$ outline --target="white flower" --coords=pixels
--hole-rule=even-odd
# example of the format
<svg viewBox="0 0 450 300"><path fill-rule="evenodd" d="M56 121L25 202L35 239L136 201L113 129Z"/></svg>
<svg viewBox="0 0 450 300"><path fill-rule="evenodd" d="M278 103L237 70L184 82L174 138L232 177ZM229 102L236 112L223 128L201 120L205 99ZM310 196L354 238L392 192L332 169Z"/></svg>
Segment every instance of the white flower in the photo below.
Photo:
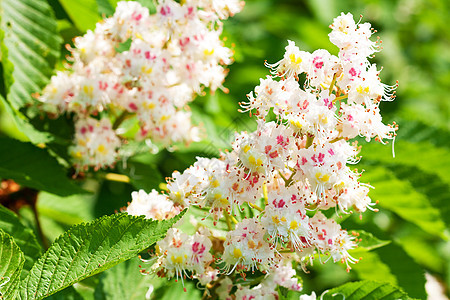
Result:
<svg viewBox="0 0 450 300"><path fill-rule="evenodd" d="M220 37L222 30L222 23L218 19L225 19L242 9L243 3L236 1L188 1L182 4L172 0L161 0L156 3L156 13L151 15L148 9L134 1L119 1L114 15L99 22L94 30L74 39L75 48L68 48L73 56L68 59L73 62L69 71L59 72L52 79L39 98L44 104L43 109L54 114L73 112L81 119L114 109L114 118L123 113L127 116L135 116L139 122L139 129L135 139L151 139L167 147L176 142L185 142L198 141L200 137L198 128L191 124L191 113L186 108L196 95L203 93L204 88L209 88L213 93L218 87L226 91L222 84L227 73L225 66L232 63L232 50L225 46Z"/></svg>
<svg viewBox="0 0 450 300"><path fill-rule="evenodd" d="M267 270L275 255L264 238L265 231L260 223L254 218L251 219L245 219L238 224L235 230L228 232L224 246L224 253L222 258L226 265L226 273L231 273L236 270L243 271L249 271L258 269L262 271Z"/></svg>
<svg viewBox="0 0 450 300"><path fill-rule="evenodd" d="M352 236L348 235L346 231L341 229L340 225L333 220L326 218L321 212L317 212L312 219L310 217L310 225L313 229L311 243L315 247L322 253L329 253L333 259L334 262L340 261L347 264L347 271L350 269L349 262L358 261L349 255L348 250L355 248L355 243Z"/></svg>
<svg viewBox="0 0 450 300"><path fill-rule="evenodd" d="M316 300L317 298L316 294L314 293L316 292L312 292L311 295L307 295L305 294L300 296L299 300Z"/></svg>
<svg viewBox="0 0 450 300"><path fill-rule="evenodd" d="M156 190L152 190L148 195L144 190L140 190L137 192L132 192L132 201L125 210L128 214L137 216L144 215L146 218L158 220L168 219L172 217L180 212L179 208L175 207L173 202L169 200L167 195L163 194L159 194Z"/></svg>
<svg viewBox="0 0 450 300"><path fill-rule="evenodd" d="M204 274L206 270L206 266L213 260L210 251L212 244L208 237L198 233L190 236L174 228L169 229L165 238L157 243L157 255L159 256L157 264L152 267L155 272L164 271L169 278L174 277L183 279L187 271L199 274Z"/></svg>
<svg viewBox="0 0 450 300"><path fill-rule="evenodd" d="M120 140L116 135L109 120L109 119L104 118L99 121L93 118L77 119L75 126L75 133L74 144L68 149L73 159L75 165L78 170L86 169L90 166L94 166L96 168L100 168L104 166L109 166L115 163L117 156L117 149L120 145Z"/></svg>

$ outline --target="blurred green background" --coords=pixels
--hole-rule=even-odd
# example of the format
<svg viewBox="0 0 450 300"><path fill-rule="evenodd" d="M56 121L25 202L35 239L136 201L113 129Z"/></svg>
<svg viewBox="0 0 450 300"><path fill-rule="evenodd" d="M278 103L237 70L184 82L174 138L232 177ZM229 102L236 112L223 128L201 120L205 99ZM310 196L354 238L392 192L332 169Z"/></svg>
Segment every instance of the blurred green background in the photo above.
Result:
<svg viewBox="0 0 450 300"><path fill-rule="evenodd" d="M235 131L254 130L256 121L238 112L238 102L246 100L246 96L269 72L264 66L264 61L275 62L281 58L288 40L294 40L301 50L312 51L321 47L337 55L338 49L328 41L329 25L342 12L351 12L357 20L362 15L362 22L370 22L382 39L384 49L371 61L384 68L380 75L382 82L390 85L400 81L395 102L382 103L381 110L386 123L397 122L400 128L395 142L396 158L392 157L390 145L367 145L363 147L361 167L368 170L361 180L377 187L371 193L372 198L380 201L380 213L366 212L361 222L356 215L343 221L343 227L351 229L365 229L381 239L394 241L387 246L361 254L363 261L348 274L340 264L316 262L309 274L299 273L304 282L305 292L315 291L319 294L323 291L350 280L363 279L387 280L399 285L413 297L425 299L425 272L433 275L447 291L450 284L450 245L448 241L450 219L450 101L449 97L450 77L450 31L448 27L450 2L445 0L355 1L337 1L325 0L293 1L259 0L247 1L243 11L225 22L224 35L235 50L235 60L224 85L231 91L227 94L220 91L197 98L192 105L193 119L204 127L205 140L188 146L177 145L174 151L161 150L157 155L145 152L129 159L126 163L119 163L114 172L130 175L132 183L122 183L103 180L102 172L88 176L83 185L94 194L65 198L45 193L39 196L38 207L47 238L53 240L71 225L117 211L129 201L131 191L141 188L148 190L158 188L160 183L175 170L183 170L194 162L196 156L215 156L219 149L229 148ZM74 36L83 34L86 29L92 28L102 15L111 13L115 0L85 0L81 1L49 0L58 20L58 28L65 43L71 43ZM2 110L0 116L0 134L26 140L25 136L17 130L11 118ZM25 221L34 226L31 211L25 208L20 212ZM151 6L152 1L141 0L145 4ZM62 58L68 53L62 46ZM94 284L87 282L87 291Z"/></svg>

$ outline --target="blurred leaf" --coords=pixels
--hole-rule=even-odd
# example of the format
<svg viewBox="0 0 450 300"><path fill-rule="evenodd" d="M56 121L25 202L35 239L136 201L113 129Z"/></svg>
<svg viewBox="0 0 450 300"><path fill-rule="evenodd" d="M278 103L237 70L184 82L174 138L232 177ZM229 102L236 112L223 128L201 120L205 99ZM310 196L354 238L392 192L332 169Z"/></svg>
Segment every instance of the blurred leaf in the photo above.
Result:
<svg viewBox="0 0 450 300"><path fill-rule="evenodd" d="M45 298L45 299L50 300L83 300L84 298L71 286L68 287L58 292L57 293Z"/></svg>
<svg viewBox="0 0 450 300"><path fill-rule="evenodd" d="M436 147L446 148L450 148L450 132L444 129L431 126L421 121L412 119L408 119L396 118L396 122L398 123L400 127L397 138L399 140L404 140L413 143L427 142L432 144Z"/></svg>
<svg viewBox="0 0 450 300"><path fill-rule="evenodd" d="M110 216L105 216L89 223L77 225L73 227L54 242L47 251L35 264L27 277L21 283L20 296L25 299L42 299L83 279L99 273L133 257L165 236L167 230L182 217L184 212L168 221L157 221L145 219L141 217L134 217L123 213Z"/></svg>
<svg viewBox="0 0 450 300"><path fill-rule="evenodd" d="M150 276L146 276L140 273L140 264L144 264L142 262L138 257L135 257L118 265L104 272L100 276L100 280L95 292L95 300L105 300L126 299L130 300L137 299L145 299L146 294L148 291L152 281Z"/></svg>
<svg viewBox="0 0 450 300"><path fill-rule="evenodd" d="M50 218L62 224L68 225L70 226L95 219L94 213L95 195L91 194L79 194L66 197L62 197L52 194L44 192L40 192L38 196L37 207L39 214L41 218L46 217Z"/></svg>
<svg viewBox="0 0 450 300"><path fill-rule="evenodd" d="M201 292L192 281L188 280L184 280L184 285L180 280L176 283L173 279L168 283L166 278L161 280L167 281L164 284L153 292L150 299L155 300L171 300L175 299L180 300L199 300L203 298ZM185 288L186 292L183 291L183 288Z"/></svg>
<svg viewBox="0 0 450 300"><path fill-rule="evenodd" d="M382 279L395 285L397 285L398 281L396 277L392 272L389 265L385 264L380 258L378 254L374 252L361 251L352 251L350 254L357 259L362 256L362 260L357 263L351 266L352 268L358 274L358 278L362 280L378 280Z"/></svg>
<svg viewBox="0 0 450 300"><path fill-rule="evenodd" d="M331 24L333 19L338 16L340 12L338 8L337 10L336 4L339 3L331 0L308 0L307 2L309 6L314 13L315 16L322 24L327 25Z"/></svg>
<svg viewBox="0 0 450 300"><path fill-rule="evenodd" d="M434 241L430 235L418 228L412 224L407 224L410 226L403 226L402 231L396 234L395 240L414 260L416 262L435 272L443 272L445 267L445 260L439 252L439 248L436 245L436 241Z"/></svg>
<svg viewBox="0 0 450 300"><path fill-rule="evenodd" d="M364 173L363 178L368 181L375 187L369 194L374 200L380 200L380 205L394 212L404 219L415 224L427 232L441 237L445 237L444 233L445 227L438 210L432 206L426 196L414 190L414 187L407 181L400 180L393 175L387 168L372 166Z"/></svg>
<svg viewBox="0 0 450 300"><path fill-rule="evenodd" d="M70 17L72 21L79 30L84 33L89 29L91 30L95 29L95 25L101 18L96 0L80 0L76 1L68 0L59 0L60 3L64 8L66 12Z"/></svg>
<svg viewBox="0 0 450 300"><path fill-rule="evenodd" d="M34 263L41 254L42 252L42 248L38 242L35 235L31 229L26 227L21 223L16 214L4 207L0 205L0 229L7 233L14 238L15 243L19 246L20 250L23 252L25 261L23 267L21 274L21 279L25 278L29 271L32 267Z"/></svg>
<svg viewBox="0 0 450 300"><path fill-rule="evenodd" d="M450 184L445 182L435 173L431 174L423 171L414 166L392 164L385 164L386 168L390 170L398 179L408 181L416 191L426 196L431 205L440 210L440 215L447 228L450 228L450 205L448 205L448 201L450 193Z"/></svg>
<svg viewBox="0 0 450 300"><path fill-rule="evenodd" d="M9 102L7 101L0 94L0 101L3 102L5 110L9 116L13 119L15 124L20 131L34 144L50 142L54 138L48 133L41 132L37 130L30 124L28 119L19 111L13 108Z"/></svg>
<svg viewBox="0 0 450 300"><path fill-rule="evenodd" d="M60 55L60 51L61 38L57 32L57 26L53 11L45 0L1 0L0 5L1 17L0 28L2 61L7 92L7 99L15 109L17 109L31 102L31 93L40 92L41 88L46 84L53 71L53 67Z"/></svg>
<svg viewBox="0 0 450 300"><path fill-rule="evenodd" d="M0 296L5 297L5 299L14 299L18 291L18 285L23 265L25 260L22 252L15 242L11 236L2 230L0 230L0 282L1 292Z"/></svg>
<svg viewBox="0 0 450 300"><path fill-rule="evenodd" d="M287 289L287 288L280 286L278 286L278 295L280 300L298 300L303 293Z"/></svg>
<svg viewBox="0 0 450 300"><path fill-rule="evenodd" d="M391 241L381 240L375 237L372 233L364 231L365 230L352 230L352 234L355 233L357 234L357 238L362 240L358 243L358 250L362 249L367 251L372 250L387 245L392 242Z"/></svg>
<svg viewBox="0 0 450 300"><path fill-rule="evenodd" d="M127 161L126 166L119 165L120 173L127 175L130 179L130 183L137 189L143 189L147 192L149 192L153 189L157 189L160 183L164 181L163 177L155 165L151 164L146 164L134 161L131 159Z"/></svg>
<svg viewBox="0 0 450 300"><path fill-rule="evenodd" d="M362 151L363 160L374 160L386 163L393 163L414 166L428 173L436 174L444 181L450 185L450 172L447 171L450 169L450 155L448 155L448 149L434 146L434 145L428 142L413 143L404 140L395 141L395 158L392 158L391 148L377 143L365 144Z"/></svg>
<svg viewBox="0 0 450 300"><path fill-rule="evenodd" d="M110 0L96 0L96 2L98 6L98 11L100 15L104 15L108 17L113 15L114 13L117 2L118 1Z"/></svg>
<svg viewBox="0 0 450 300"><path fill-rule="evenodd" d="M373 300L406 299L411 299L408 295L399 288L389 283L385 282L381 282L365 280L366 281L350 282L338 287L334 288L330 290L325 294L323 298L324 300L331 299L339 299L338 297L340 296L347 300L368 300L373 299Z"/></svg>
<svg viewBox="0 0 450 300"><path fill-rule="evenodd" d="M13 139L0 137L0 178L8 179L12 179L21 185L63 196L86 192L73 183L66 175L64 170L52 156L44 149L39 148L29 143L20 142Z"/></svg>
<svg viewBox="0 0 450 300"><path fill-rule="evenodd" d="M383 262L390 268L392 274L396 276L398 285L399 286L412 297L420 299L427 299L427 294L425 290L425 282L426 282L423 268L416 263L402 248L394 243L392 243L386 246L376 249L375 251Z"/></svg>
<svg viewBox="0 0 450 300"><path fill-rule="evenodd" d="M115 49L116 52L121 53L129 50L131 46L132 42L132 39L130 38L124 42L120 43L119 44Z"/></svg>
<svg viewBox="0 0 450 300"><path fill-rule="evenodd" d="M127 202L131 201L131 193L136 190L131 184L127 183L114 181L105 180L100 183L100 187L96 196L96 202L94 208L94 215L98 217L115 213L122 207L127 206Z"/></svg>

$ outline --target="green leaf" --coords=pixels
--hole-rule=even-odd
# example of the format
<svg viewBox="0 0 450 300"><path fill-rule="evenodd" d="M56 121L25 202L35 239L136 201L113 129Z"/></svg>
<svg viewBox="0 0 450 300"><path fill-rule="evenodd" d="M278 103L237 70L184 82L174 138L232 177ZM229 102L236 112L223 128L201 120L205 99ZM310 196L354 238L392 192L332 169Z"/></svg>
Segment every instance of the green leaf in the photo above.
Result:
<svg viewBox="0 0 450 300"><path fill-rule="evenodd" d="M382 167L378 167L371 165L362 177L375 187L369 194L374 200L380 200L379 205L394 212L402 218L415 224L428 233L445 238L444 232L445 226L438 209L434 208L430 203L426 196L416 191L409 181L397 179L392 172Z"/></svg>
<svg viewBox="0 0 450 300"><path fill-rule="evenodd" d="M32 230L26 227L21 223L16 214L4 207L0 205L0 229L4 231L13 237L15 242L23 253L25 260L21 276L22 279L25 278L29 271L32 267L34 263L42 253L42 248L38 242Z"/></svg>
<svg viewBox="0 0 450 300"><path fill-rule="evenodd" d="M8 138L0 138L0 178L12 179L22 185L29 187L63 196L85 192L68 178L65 171L51 155L44 149L39 148L29 143L22 142Z"/></svg>
<svg viewBox="0 0 450 300"><path fill-rule="evenodd" d="M109 0L96 0L96 2L98 6L98 11L100 15L111 16L114 14L115 8L117 3L114 3L114 7L112 2L116 2L117 1Z"/></svg>
<svg viewBox="0 0 450 300"><path fill-rule="evenodd" d="M399 286L412 297L420 299L427 299L427 294L425 290L425 284L426 282L423 268L416 263L400 246L395 243L392 243L384 247L379 248L375 250L382 262L384 262L391 270L392 274L396 276L398 285Z"/></svg>
<svg viewBox="0 0 450 300"><path fill-rule="evenodd" d="M135 256L141 251L147 248L165 236L167 230L182 217L183 213L167 221L157 221L131 216L125 213L102 217L90 223L77 225L73 227L57 239L36 263L25 280L21 282L21 299L42 299L79 281L99 273Z"/></svg>
<svg viewBox="0 0 450 300"><path fill-rule="evenodd" d="M393 163L414 166L428 173L436 174L444 181L450 184L450 172L447 171L450 169L450 157L448 154L448 149L443 147L437 147L430 143L425 141L418 143L401 140L395 142L395 158L392 158L391 148L377 143L365 144L362 151L363 161L367 159L379 161L385 163Z"/></svg>
<svg viewBox="0 0 450 300"><path fill-rule="evenodd" d="M365 280L366 281L350 282L338 287L334 288L330 290L325 294L323 298L324 300L331 299L340 299L339 296L340 296L347 300L359 300L363 299L367 300L371 299L378 300L401 299L411 299L408 295L399 288L389 283L385 282L381 282Z"/></svg>
<svg viewBox="0 0 450 300"><path fill-rule="evenodd" d="M14 299L14 295L18 292L17 286L18 286L20 276L25 259L24 260L24 255L11 236L2 230L0 230L0 296L3 296L4 299Z"/></svg>
<svg viewBox="0 0 450 300"><path fill-rule="evenodd" d="M354 271L358 274L358 278L362 280L379 280L380 278L393 284L397 284L398 282L397 278L392 272L389 266L381 260L379 255L375 252L359 251L352 251L351 254L353 257L357 258L361 257L362 259L357 264L351 265L353 271Z"/></svg>
<svg viewBox="0 0 450 300"><path fill-rule="evenodd" d="M130 48L132 43L132 39L130 38L124 42L117 44L119 45L115 48L116 52L121 53L127 51L129 51Z"/></svg>
<svg viewBox="0 0 450 300"><path fill-rule="evenodd" d="M400 129L398 133L397 139L401 140L405 140L413 143L428 142L432 144L437 147L450 147L450 131L440 128L434 127L417 120L396 118L396 122L400 124Z"/></svg>
<svg viewBox="0 0 450 300"><path fill-rule="evenodd" d="M33 144L46 143L52 141L53 137L49 133L41 132L37 130L30 124L28 119L19 111L12 107L10 103L4 99L4 97L0 95L0 101L3 102L5 110L12 118L19 131L26 135L26 136Z"/></svg>
<svg viewBox="0 0 450 300"><path fill-rule="evenodd" d="M450 228L450 205L448 205L448 195L450 195L450 183L445 182L436 174L425 172L414 166L398 165L397 164L391 165L390 164L385 166L398 178L410 182L411 186L413 186L416 191L426 196L433 207L439 209L441 217L447 228Z"/></svg>
<svg viewBox="0 0 450 300"><path fill-rule="evenodd" d="M48 300L83 300L84 298L79 294L77 290L73 289L75 288L71 286L69 287L64 289L46 298Z"/></svg>
<svg viewBox="0 0 450 300"><path fill-rule="evenodd" d="M444 272L446 264L446 260L440 253L440 246L437 247L435 239L431 236L413 224L405 224L402 229L397 235L395 239L398 244L406 251L408 255L412 257L414 261L428 269L435 272L440 273Z"/></svg>
<svg viewBox="0 0 450 300"><path fill-rule="evenodd" d="M310 0L306 2L311 9L311 10L314 14L316 19L318 19L322 24L327 25L336 17L339 15L340 10L338 9L335 1L327 0Z"/></svg>
<svg viewBox="0 0 450 300"><path fill-rule="evenodd" d="M157 189L160 183L164 181L163 177L155 165L150 164L146 164L129 160L125 166L119 164L119 169L121 173L127 175L130 179L130 183L137 189L143 189L147 192L149 192L153 189Z"/></svg>
<svg viewBox="0 0 450 300"><path fill-rule="evenodd" d="M61 224L73 226L80 223L94 220L95 218L93 211L95 203L95 194L79 194L67 197L61 197L45 192L40 192L38 196L37 207L39 214L41 218L45 216L54 220Z"/></svg>
<svg viewBox="0 0 450 300"><path fill-rule="evenodd" d="M367 251L372 250L377 248L382 247L390 243L392 241L381 240L377 238L371 233L367 232L363 230L352 230L352 234L355 233L357 234L357 238L361 240L358 244L358 249L369 250Z"/></svg>
<svg viewBox="0 0 450 300"><path fill-rule="evenodd" d="M75 1L71 0L58 0L75 25L80 31L85 32L89 29L92 30L94 29L96 24L101 18L96 0L79 0Z"/></svg>
<svg viewBox="0 0 450 300"><path fill-rule="evenodd" d="M280 300L298 300L303 293L300 292L287 289L281 286L278 286L278 295Z"/></svg>
<svg viewBox="0 0 450 300"><path fill-rule="evenodd" d="M104 272L100 275L99 282L95 291L95 300L105 300L126 299L130 300L135 299L145 299L146 294L152 281L150 276L145 276L139 272L139 265L144 263L137 257L135 257L114 267Z"/></svg>
<svg viewBox="0 0 450 300"><path fill-rule="evenodd" d="M150 299L157 300L171 300L175 299L180 300L198 300L202 299L202 293L192 281L186 280L184 282L184 287L180 281L176 282L172 279L168 284L166 279L159 279L165 281L163 285L153 291ZM183 291L183 288L185 288L186 292Z"/></svg>
<svg viewBox="0 0 450 300"><path fill-rule="evenodd" d="M1 0L0 5L1 19L0 26L1 48L2 58L7 94L7 99L15 109L22 107L26 104L31 102L31 94L40 91L42 87L46 84L53 71L53 67L60 55L60 45L62 40L57 31L57 26L53 11L45 0Z"/></svg>

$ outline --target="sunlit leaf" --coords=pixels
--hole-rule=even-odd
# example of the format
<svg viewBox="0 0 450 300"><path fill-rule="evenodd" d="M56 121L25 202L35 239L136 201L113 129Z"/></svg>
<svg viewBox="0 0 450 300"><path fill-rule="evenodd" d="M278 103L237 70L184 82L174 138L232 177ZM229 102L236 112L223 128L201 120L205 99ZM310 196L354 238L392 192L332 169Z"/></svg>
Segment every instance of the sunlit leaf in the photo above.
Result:
<svg viewBox="0 0 450 300"><path fill-rule="evenodd" d="M96 0L79 0L75 1L69 0L59 0L60 3L64 8L66 12L74 23L77 28L82 32L86 32L89 28L91 30L95 29L95 24L101 19L101 15L99 12L99 8Z"/></svg>
<svg viewBox="0 0 450 300"><path fill-rule="evenodd" d="M408 181L404 180L400 180L393 175L390 171L382 167L378 167L371 165L363 175L363 179L375 187L369 194L374 200L378 200L381 206L394 212L403 218L417 225L427 232L439 236L444 237L445 226L441 218L439 210L433 207L425 195L418 193Z"/></svg>
<svg viewBox="0 0 450 300"><path fill-rule="evenodd" d="M166 232L178 219L182 217L183 213L167 221L157 221L145 219L141 217L134 217L123 213L110 216L104 216L92 222L75 226L58 238L35 264L26 278L21 282L20 299L42 299L79 281L99 273L135 256L140 252L165 236Z"/></svg>
<svg viewBox="0 0 450 300"><path fill-rule="evenodd" d="M53 71L53 67L60 55L60 44L62 40L57 31L57 26L53 11L45 0L2 0L0 3L1 19L0 28L2 60L4 71L3 75L5 80L7 91L7 100L17 109L31 102L31 93L40 92L41 88L46 84Z"/></svg>
<svg viewBox="0 0 450 300"><path fill-rule="evenodd" d="M364 231L365 230L353 230L351 233L357 236L357 239L359 239L358 246L357 250L361 249L366 250L372 250L386 245L390 243L390 241L382 240L379 239L375 237L372 233Z"/></svg>
<svg viewBox="0 0 450 300"><path fill-rule="evenodd" d="M22 280L26 276L33 265L42 252L42 248L38 242L35 235L31 229L24 226L20 221L17 215L3 206L0 206L0 229L7 233L14 238L14 240L17 245L23 253L25 259L21 276Z"/></svg>
<svg viewBox="0 0 450 300"><path fill-rule="evenodd" d="M350 282L338 287L334 288L330 290L325 294L323 298L324 300L331 299L339 299L343 297L347 300L373 300L382 300L411 299L408 295L399 288L387 282L381 282L373 281L365 280L367 281Z"/></svg>
<svg viewBox="0 0 450 300"><path fill-rule="evenodd" d="M17 289L23 265L25 260L22 252L15 242L11 236L2 230L0 230L0 292L1 292L0 296L2 296L6 299L13 299L19 290Z"/></svg>

